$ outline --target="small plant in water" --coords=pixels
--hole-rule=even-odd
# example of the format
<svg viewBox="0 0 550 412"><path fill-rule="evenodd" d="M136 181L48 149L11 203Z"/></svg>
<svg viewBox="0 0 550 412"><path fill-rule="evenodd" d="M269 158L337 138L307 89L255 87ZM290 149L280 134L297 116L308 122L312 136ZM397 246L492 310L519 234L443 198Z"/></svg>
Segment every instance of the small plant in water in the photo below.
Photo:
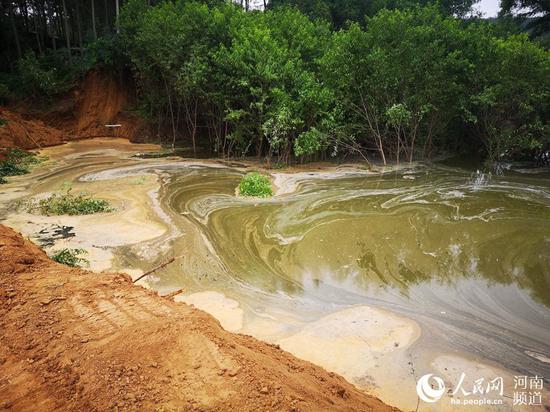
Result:
<svg viewBox="0 0 550 412"><path fill-rule="evenodd" d="M243 196L268 197L273 195L270 181L268 177L257 172L253 172L248 174L244 176L239 184L238 189L239 194Z"/></svg>
<svg viewBox="0 0 550 412"><path fill-rule="evenodd" d="M87 265L90 263L87 259L80 257L82 254L86 254L87 252L86 250L77 248L78 249L74 249L64 248L55 252L51 257L53 261L73 267Z"/></svg>
<svg viewBox="0 0 550 412"><path fill-rule="evenodd" d="M85 215L103 212L108 212L112 210L108 201L100 199L96 199L86 194L73 195L70 188L63 192L53 194L47 198L39 200L38 207L41 214L48 215Z"/></svg>

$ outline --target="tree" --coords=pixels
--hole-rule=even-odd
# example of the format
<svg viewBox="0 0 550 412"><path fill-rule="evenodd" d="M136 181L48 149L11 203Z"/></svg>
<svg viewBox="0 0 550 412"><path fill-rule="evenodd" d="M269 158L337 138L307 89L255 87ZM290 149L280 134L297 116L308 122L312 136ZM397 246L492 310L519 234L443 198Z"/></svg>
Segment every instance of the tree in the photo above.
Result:
<svg viewBox="0 0 550 412"><path fill-rule="evenodd" d="M502 0L500 14L501 16L516 15L527 20L527 28L533 31L533 35L543 35L549 31L550 31L550 2L547 0Z"/></svg>
<svg viewBox="0 0 550 412"><path fill-rule="evenodd" d="M382 10L404 10L414 8L418 6L436 6L442 14L449 16L464 17L471 13L473 6L480 0L443 0L439 1L429 0L372 0L368 1L360 0L273 0L269 3L268 8L273 9L288 7L296 8L308 16L313 19L323 19L329 21L336 28L342 28L346 26L347 22L355 22L361 24L365 23L365 17L372 17Z"/></svg>
<svg viewBox="0 0 550 412"><path fill-rule="evenodd" d="M458 115L458 109L464 99L464 82L471 70L471 65L456 48L460 46L462 32L457 20L443 17L434 6L401 11L384 11L368 21L366 31L355 25L336 34L331 47L323 59L323 74L325 81L333 90L345 113L343 117L347 123L348 134L354 136L367 147L377 149L384 164L388 155L398 158L403 151L411 162L417 142L427 148L431 146L436 135L442 133L453 118Z"/></svg>
<svg viewBox="0 0 550 412"><path fill-rule="evenodd" d="M490 161L496 161L508 157L520 151L547 148L550 143L549 111L550 107L550 54L530 41L526 35L515 35L505 39L486 37L478 44L476 69L471 86L472 92L465 110L464 117L485 147Z"/></svg>

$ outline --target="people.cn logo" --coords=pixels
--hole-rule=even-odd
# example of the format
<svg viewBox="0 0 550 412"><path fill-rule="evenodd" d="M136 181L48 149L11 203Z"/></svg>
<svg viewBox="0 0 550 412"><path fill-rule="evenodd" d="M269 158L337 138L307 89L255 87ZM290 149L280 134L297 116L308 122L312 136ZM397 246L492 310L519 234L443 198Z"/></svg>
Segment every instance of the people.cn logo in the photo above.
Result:
<svg viewBox="0 0 550 412"><path fill-rule="evenodd" d="M425 402L430 403L434 403L438 401L443 395L445 391L445 385L443 380L439 377L435 376L432 374L426 374L421 377L418 381L416 386L416 390L419 398ZM430 382L430 378L436 383L432 386Z"/></svg>

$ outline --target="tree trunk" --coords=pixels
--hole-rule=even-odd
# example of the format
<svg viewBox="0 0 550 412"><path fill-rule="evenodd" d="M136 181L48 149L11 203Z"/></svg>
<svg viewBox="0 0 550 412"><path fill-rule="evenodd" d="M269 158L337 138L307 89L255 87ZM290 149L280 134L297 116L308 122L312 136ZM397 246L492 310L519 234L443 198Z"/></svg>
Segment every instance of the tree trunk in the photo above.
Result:
<svg viewBox="0 0 550 412"><path fill-rule="evenodd" d="M116 33L119 33L119 0L115 0L116 8L116 22L115 20Z"/></svg>
<svg viewBox="0 0 550 412"><path fill-rule="evenodd" d="M411 138L410 146L409 159L409 163L412 163L413 160L414 148L416 136L416 132L415 130Z"/></svg>
<svg viewBox="0 0 550 412"><path fill-rule="evenodd" d="M39 24L38 19L36 16L34 20L35 22L35 36L36 38L39 55L39 56L43 56L43 51L40 36L40 28Z"/></svg>
<svg viewBox="0 0 550 412"><path fill-rule="evenodd" d="M195 158L196 156L196 140L197 120L197 107L198 103L196 99L195 101L194 112L193 126L192 133L192 139L193 151Z"/></svg>
<svg viewBox="0 0 550 412"><path fill-rule="evenodd" d="M20 13L23 18L24 26L25 30L28 34L29 30L29 22L27 5L26 1L22 1L20 2L19 3L19 7Z"/></svg>
<svg viewBox="0 0 550 412"><path fill-rule="evenodd" d="M170 111L171 115L172 131L173 135L172 144L172 149L176 148L175 147L176 133L174 117L171 95L169 90L167 84L166 80L164 79L165 88L167 93Z"/></svg>
<svg viewBox="0 0 550 412"><path fill-rule="evenodd" d="M384 151L383 146L382 140L380 136L379 135L377 139L378 141L379 150L383 163L383 165L386 166L387 164L387 163Z"/></svg>
<svg viewBox="0 0 550 412"><path fill-rule="evenodd" d="M91 2L91 9L92 25L93 37L94 41L97 40L96 20L95 15L95 0L90 0Z"/></svg>
<svg viewBox="0 0 550 412"><path fill-rule="evenodd" d="M68 52L68 58L70 63L72 63L71 49L70 36L70 29L68 19L69 18L67 10L66 0L62 0L63 13L64 29L65 31L66 45Z"/></svg>
<svg viewBox="0 0 550 412"><path fill-rule="evenodd" d="M397 131L397 143L396 160L398 166L400 162L400 153L401 149L400 145L401 143L400 132L398 128Z"/></svg>
<svg viewBox="0 0 550 412"><path fill-rule="evenodd" d="M12 29L14 37L14 41L16 46L16 50L18 59L20 59L22 56L21 48L20 44L19 37L13 13L13 7L11 3L8 7L9 7L9 12L10 22Z"/></svg>
<svg viewBox="0 0 550 412"><path fill-rule="evenodd" d="M110 25L109 14L108 1L106 0L104 0L105 16L105 33L111 32L110 31Z"/></svg>
<svg viewBox="0 0 550 412"><path fill-rule="evenodd" d="M84 53L83 40L82 31L81 16L80 9L79 0L77 0L76 3L76 10L77 30L80 53L81 57Z"/></svg>
<svg viewBox="0 0 550 412"><path fill-rule="evenodd" d="M40 15L40 25L41 29L40 36L43 47L45 50L47 47L45 37L48 33L48 24L46 12L46 7L43 0L42 2L41 0L39 9Z"/></svg>

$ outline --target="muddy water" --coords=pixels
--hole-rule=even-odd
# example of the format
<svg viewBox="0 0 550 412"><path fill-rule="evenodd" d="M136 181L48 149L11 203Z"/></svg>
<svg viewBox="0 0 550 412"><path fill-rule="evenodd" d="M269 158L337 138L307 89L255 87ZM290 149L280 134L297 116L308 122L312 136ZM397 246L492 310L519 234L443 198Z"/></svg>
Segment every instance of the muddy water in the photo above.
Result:
<svg viewBox="0 0 550 412"><path fill-rule="evenodd" d="M474 379L505 377L505 404L490 410L512 410L513 375L550 376L550 173L517 167L492 177L464 168L438 164L376 174L354 167L313 169L295 173L272 173L278 196L263 201L235 197L235 188L247 165L172 159L134 159L131 153L154 149L110 141L81 143L47 150L53 162L7 186L1 195L6 205L51 191L68 179L78 189L94 192L114 202L116 211L105 215L65 220L73 228L74 236L61 239L51 248L69 245L95 250L90 259L95 269L116 268L138 274L175 255L175 262L145 279L148 286L164 294L182 287L183 293L176 298L196 305L216 316L226 329L254 335L341 374L358 386L369 389L388 403L407 409L430 410L454 409L447 396L435 404L418 403L415 387L417 378L429 372L444 378L447 388L454 387L463 371L471 392ZM2 216L7 223L38 239L40 230L62 224L63 219L40 217L6 206Z"/></svg>

